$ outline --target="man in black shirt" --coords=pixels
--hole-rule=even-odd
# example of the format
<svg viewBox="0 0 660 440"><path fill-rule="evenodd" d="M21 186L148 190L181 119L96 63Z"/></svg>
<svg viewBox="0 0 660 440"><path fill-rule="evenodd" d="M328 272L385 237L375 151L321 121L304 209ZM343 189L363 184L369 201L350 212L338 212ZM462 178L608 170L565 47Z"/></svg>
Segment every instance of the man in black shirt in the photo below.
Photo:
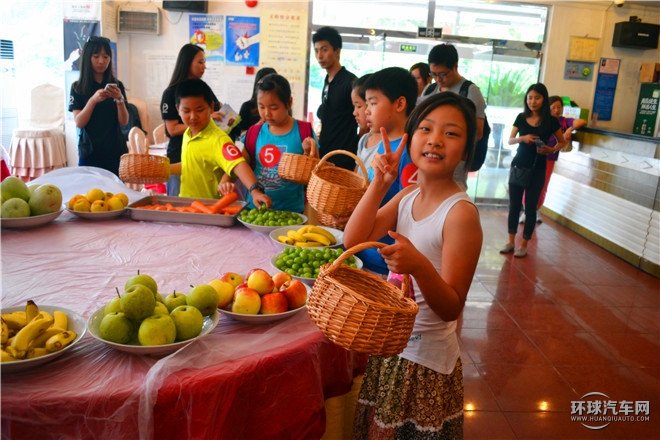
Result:
<svg viewBox="0 0 660 440"><path fill-rule="evenodd" d="M355 154L357 150L358 137L357 123L353 114L353 107L351 97L352 84L357 77L340 64L340 54L342 46L342 40L337 30L330 27L322 27L316 31L312 37L316 58L320 65L326 72L322 97L322 102L317 111L317 116L321 121L321 132L319 138L319 152L321 157L334 150L347 150ZM327 160L338 166L352 171L355 167L355 161L347 155L339 154Z"/></svg>

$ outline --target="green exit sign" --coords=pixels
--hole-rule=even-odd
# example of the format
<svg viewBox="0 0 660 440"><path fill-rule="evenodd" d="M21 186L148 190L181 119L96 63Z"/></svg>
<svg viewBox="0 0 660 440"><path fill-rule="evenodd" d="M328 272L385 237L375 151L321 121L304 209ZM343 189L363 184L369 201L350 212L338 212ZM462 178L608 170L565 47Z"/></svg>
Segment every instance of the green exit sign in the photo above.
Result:
<svg viewBox="0 0 660 440"><path fill-rule="evenodd" d="M410 44L401 44L400 46L400 50L401 52L405 52L412 53L417 52L418 46Z"/></svg>

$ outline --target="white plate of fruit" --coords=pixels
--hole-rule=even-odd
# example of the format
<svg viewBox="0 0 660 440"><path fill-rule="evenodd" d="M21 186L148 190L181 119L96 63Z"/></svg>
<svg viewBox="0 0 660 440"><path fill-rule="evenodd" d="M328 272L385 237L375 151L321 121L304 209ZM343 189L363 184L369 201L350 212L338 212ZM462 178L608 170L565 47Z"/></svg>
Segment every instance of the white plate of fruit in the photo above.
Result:
<svg viewBox="0 0 660 440"><path fill-rule="evenodd" d="M335 248L342 247L343 243L343 231L325 226L307 225L299 226L287 226L273 230L269 234L271 239L281 247L305 247L324 248L322 247Z"/></svg>
<svg viewBox="0 0 660 440"><path fill-rule="evenodd" d="M334 262L344 251L342 248L314 248L286 247L282 253L276 255L271 258L271 264L275 269L289 273L293 278L309 285L313 285L317 278L321 266ZM342 263L361 270L363 266L363 261L356 256L352 255Z"/></svg>
<svg viewBox="0 0 660 440"><path fill-rule="evenodd" d="M286 319L305 309L310 288L302 282L295 280L288 274L284 272L278 272L271 276L267 271L256 267L243 276L229 271L210 283L216 288L221 298L219 309L221 313L235 320L251 324L266 324Z"/></svg>
<svg viewBox="0 0 660 440"><path fill-rule="evenodd" d="M92 336L102 342L118 350L134 354L147 355L163 355L172 353L210 333L219 323L219 314L217 310L219 296L214 287L208 284L199 284L191 288L187 294L173 293L163 298L158 292L157 284L151 276L139 273L127 280L123 293L111 299L89 317L87 326Z"/></svg>
<svg viewBox="0 0 660 440"><path fill-rule="evenodd" d="M59 357L76 345L84 335L86 331L86 323L82 316L73 311L63 307L46 305L35 305L36 309L28 313L25 306L2 308L3 324L3 334L6 326L12 338L7 343L3 335L1 373L17 372L49 362ZM27 313L34 314L47 311L48 316L42 316L44 318L53 322L38 333L34 323L30 328L26 328L27 322ZM14 354L18 357L11 349L17 349L21 352L27 336L31 340L27 342L30 346L23 359L15 360L7 358L5 354ZM35 333L34 337L25 334L17 341L19 328L25 328L25 332ZM14 347L10 347L13 343Z"/></svg>
<svg viewBox="0 0 660 440"><path fill-rule="evenodd" d="M302 225L307 222L308 218L303 214L287 211L281 211L277 210L252 208L253 209L244 209L237 215L237 220L245 226L255 232L263 234L269 234L274 230L286 226Z"/></svg>
<svg viewBox="0 0 660 440"><path fill-rule="evenodd" d="M73 214L81 218L91 220L105 220L119 217L126 212L129 201L127 195L123 193L116 193L106 192L99 188L92 188L85 194L76 194L67 202L67 210Z"/></svg>
<svg viewBox="0 0 660 440"><path fill-rule="evenodd" d="M53 184L27 184L17 177L9 176L0 184L3 199L0 224L1 228L24 229L45 225L59 216L63 211L61 190Z"/></svg>

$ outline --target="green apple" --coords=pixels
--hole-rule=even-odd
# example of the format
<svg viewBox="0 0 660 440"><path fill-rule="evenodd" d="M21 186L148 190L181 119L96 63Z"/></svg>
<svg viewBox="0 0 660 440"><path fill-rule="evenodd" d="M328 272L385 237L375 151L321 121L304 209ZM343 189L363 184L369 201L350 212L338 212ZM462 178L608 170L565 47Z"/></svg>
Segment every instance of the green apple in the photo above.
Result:
<svg viewBox="0 0 660 440"><path fill-rule="evenodd" d="M210 284L200 284L191 288L187 295L187 304L195 307L205 316L211 315L216 312L220 299L215 289Z"/></svg>
<svg viewBox="0 0 660 440"><path fill-rule="evenodd" d="M212 286L216 291L219 297L218 307L223 308L227 306L233 299L235 288L231 283L217 279L212 279L208 284Z"/></svg>
<svg viewBox="0 0 660 440"><path fill-rule="evenodd" d="M125 289L133 285L138 284L143 285L149 288L153 293L154 297L158 294L158 290L156 281L150 276L146 274L140 274L138 270L138 274L128 279L125 284Z"/></svg>
<svg viewBox="0 0 660 440"><path fill-rule="evenodd" d="M141 345L146 346L164 345L173 343L176 338L177 332L175 324L172 318L168 315L164 315L156 314L143 319L138 330L138 340Z"/></svg>
<svg viewBox="0 0 660 440"><path fill-rule="evenodd" d="M20 198L10 198L2 203L0 210L0 218L15 218L30 217L30 208L28 202Z"/></svg>
<svg viewBox="0 0 660 440"><path fill-rule="evenodd" d="M122 312L111 312L103 317L100 323L99 332L101 338L108 341L120 344L126 344L133 338L134 330L134 326L130 319Z"/></svg>
<svg viewBox="0 0 660 440"><path fill-rule="evenodd" d="M40 185L41 184L32 183L31 184L27 184L27 185L30 195L31 196L34 192Z"/></svg>
<svg viewBox="0 0 660 440"><path fill-rule="evenodd" d="M118 296L110 300L106 305L104 309L104 315L111 314L109 313L121 312L121 299L119 295Z"/></svg>
<svg viewBox="0 0 660 440"><path fill-rule="evenodd" d="M36 188L30 197L29 202L30 209L33 216L42 215L59 211L61 208L63 199L61 191L57 186L50 184L44 184Z"/></svg>
<svg viewBox="0 0 660 440"><path fill-rule="evenodd" d="M170 314L170 316L174 322L176 327L176 341L182 341L194 338L200 334L203 328L204 318L200 311L195 307L187 305L176 307Z"/></svg>
<svg viewBox="0 0 660 440"><path fill-rule="evenodd" d="M3 202L12 198L18 198L22 199L27 202L30 197L30 192L28 188L26 183L19 178L14 176L7 176L0 184L0 191Z"/></svg>
<svg viewBox="0 0 660 440"><path fill-rule="evenodd" d="M150 316L153 315L156 302L152 291L146 286L140 284L136 284L127 288L121 297L120 302L122 312L125 313L128 318L138 321Z"/></svg>
<svg viewBox="0 0 660 440"><path fill-rule="evenodd" d="M164 302L170 313L178 306L187 305L187 299L185 294L176 292L173 293L166 296Z"/></svg>
<svg viewBox="0 0 660 440"><path fill-rule="evenodd" d="M156 302L156 304L154 310L154 314L159 314L168 315L171 313L170 312L163 302Z"/></svg>

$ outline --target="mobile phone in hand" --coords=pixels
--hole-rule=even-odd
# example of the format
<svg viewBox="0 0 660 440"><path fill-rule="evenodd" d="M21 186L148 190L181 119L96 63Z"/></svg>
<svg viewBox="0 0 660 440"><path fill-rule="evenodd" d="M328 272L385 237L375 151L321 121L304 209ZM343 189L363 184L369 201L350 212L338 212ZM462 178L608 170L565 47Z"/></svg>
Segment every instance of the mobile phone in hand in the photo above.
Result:
<svg viewBox="0 0 660 440"><path fill-rule="evenodd" d="M106 84L106 85L104 89L106 90L106 91L110 89L112 87L117 87L117 84L113 83L110 83Z"/></svg>

